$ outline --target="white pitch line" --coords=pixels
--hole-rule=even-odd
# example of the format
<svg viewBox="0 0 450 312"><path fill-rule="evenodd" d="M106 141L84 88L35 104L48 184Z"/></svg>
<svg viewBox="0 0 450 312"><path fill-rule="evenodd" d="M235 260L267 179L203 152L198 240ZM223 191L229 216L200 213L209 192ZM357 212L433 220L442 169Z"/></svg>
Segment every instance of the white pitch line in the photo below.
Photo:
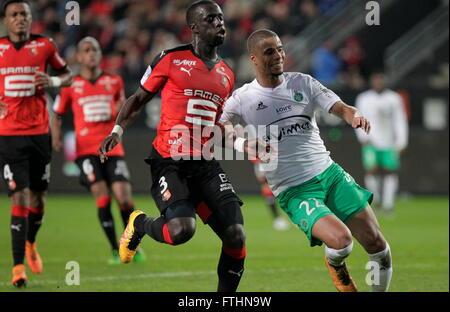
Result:
<svg viewBox="0 0 450 312"><path fill-rule="evenodd" d="M98 282L118 280L133 280L140 279L163 278L184 277L198 275L214 275L218 273L214 270L208 271L190 271L170 272L150 273L146 274L130 275L95 276L85 277L81 274L80 283L87 282ZM298 266L298 267L271 269L247 269L243 272L249 274L264 272L265 273L299 272L305 269ZM60 284L65 286L65 279L57 280L33 280L29 281L29 285L56 285ZM409 264L398 266L402 269L409 269L413 268L420 269L435 267L431 264ZM315 266L308 269L311 271L321 271L326 272L325 266ZM0 286L11 286L11 282L0 282ZM349 265L348 269L355 269L355 265Z"/></svg>
<svg viewBox="0 0 450 312"><path fill-rule="evenodd" d="M124 280L147 279L163 277L169 278L178 277L204 275L213 275L218 273L214 270L209 271L191 271L171 272L151 273L147 274L129 275L96 276L83 278L82 274L80 278L80 283L83 284L83 282L99 282L117 280ZM65 284L65 279L59 280L35 280L29 281L29 285L50 285ZM276 270L264 269L258 270L245 270L246 273L254 273L260 271L267 273L272 273L298 271L298 269L280 269ZM10 286L11 284L7 282L0 282L0 286Z"/></svg>

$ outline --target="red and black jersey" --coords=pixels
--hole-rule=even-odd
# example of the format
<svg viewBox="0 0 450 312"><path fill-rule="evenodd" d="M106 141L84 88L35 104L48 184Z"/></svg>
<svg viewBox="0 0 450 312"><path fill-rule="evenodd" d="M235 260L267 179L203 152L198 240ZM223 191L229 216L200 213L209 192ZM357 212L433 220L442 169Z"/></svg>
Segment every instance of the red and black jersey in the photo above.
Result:
<svg viewBox="0 0 450 312"><path fill-rule="evenodd" d="M35 89L34 82L36 72L46 72L48 64L56 70L62 70L66 65L66 63L59 54L55 45L51 39L38 35L32 34L28 40L24 42L12 43L7 36L0 39L0 102L6 104L6 113L2 114L0 121L0 135L32 135L48 133L49 129L48 114L44 89L39 90Z"/></svg>
<svg viewBox="0 0 450 312"><path fill-rule="evenodd" d="M60 94L56 99L53 108L54 112L62 115L67 113L70 108L73 112L76 140L76 151L77 157L88 155L97 155L99 146L103 140L111 131L114 126L116 118L120 108L118 106L122 104L125 100L123 81L120 76L103 73L95 81L91 81L78 76L74 77L72 85L61 89ZM107 155L112 156L124 156L124 150L122 144L118 143Z"/></svg>
<svg viewBox="0 0 450 312"><path fill-rule="evenodd" d="M206 62L196 55L191 44L163 51L148 68L141 81L141 87L148 92L156 93L161 90L162 101L160 122L157 129L157 135L152 144L162 157L181 156L200 156L202 146L210 139L210 135L200 135L205 127L211 127L215 125L220 116L224 102L230 95L234 87L234 74L223 60L214 63Z"/></svg>

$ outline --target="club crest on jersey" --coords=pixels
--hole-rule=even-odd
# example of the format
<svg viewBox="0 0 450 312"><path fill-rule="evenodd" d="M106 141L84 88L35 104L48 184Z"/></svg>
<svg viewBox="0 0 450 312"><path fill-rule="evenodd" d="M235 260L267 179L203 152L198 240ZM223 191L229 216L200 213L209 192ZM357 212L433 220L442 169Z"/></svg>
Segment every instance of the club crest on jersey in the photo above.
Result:
<svg viewBox="0 0 450 312"><path fill-rule="evenodd" d="M111 91L112 89L112 83L116 82L108 76L107 76L105 77L99 81L99 84L104 85L104 86L107 91Z"/></svg>
<svg viewBox="0 0 450 312"><path fill-rule="evenodd" d="M41 42L36 42L38 41L34 40L30 42L30 44L25 45L24 48L26 48L30 49L30 54L34 56L36 56L38 53L37 47L40 47L45 46L45 43Z"/></svg>
<svg viewBox="0 0 450 312"><path fill-rule="evenodd" d="M220 68L216 68L216 72L224 76L229 80L231 80L229 76L227 74L224 67L222 65Z"/></svg>
<svg viewBox="0 0 450 312"><path fill-rule="evenodd" d="M293 98L294 100L298 102L301 102L302 101L304 97L302 93L298 91L295 91L294 89Z"/></svg>
<svg viewBox="0 0 450 312"><path fill-rule="evenodd" d="M222 78L222 85L225 87L229 86L228 85L228 81L223 75Z"/></svg>

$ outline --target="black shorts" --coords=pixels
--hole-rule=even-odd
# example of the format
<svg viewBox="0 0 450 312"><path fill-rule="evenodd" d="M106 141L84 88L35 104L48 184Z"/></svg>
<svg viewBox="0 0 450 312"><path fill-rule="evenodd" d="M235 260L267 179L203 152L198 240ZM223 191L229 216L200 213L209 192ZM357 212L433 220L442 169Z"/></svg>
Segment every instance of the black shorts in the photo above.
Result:
<svg viewBox="0 0 450 312"><path fill-rule="evenodd" d="M215 214L220 218L224 217L231 220L222 220L224 224L243 224L242 215L240 209L242 202L235 193L232 185L219 163L215 160L174 160L170 158L164 158L153 148L150 156L145 160L151 167L152 182L151 193L158 208L163 216L168 207L182 200L187 200L193 204L197 213L205 224L211 214ZM237 207L238 211L230 211L226 212L222 211L231 202L236 202L239 204L231 207Z"/></svg>
<svg viewBox="0 0 450 312"><path fill-rule="evenodd" d="M101 181L105 181L109 185L115 182L129 182L129 171L126 163L123 157L119 156L108 156L108 159L102 164L98 155L84 155L76 159L77 164L80 169L80 175L79 180L81 185L85 186L89 191L92 184Z"/></svg>
<svg viewBox="0 0 450 312"><path fill-rule="evenodd" d="M10 196L15 192L28 188L33 191L40 192L47 190L50 179L51 143L51 139L50 134L42 134L40 135L4 136L0 136L0 163L2 176L8 187L8 195Z"/></svg>

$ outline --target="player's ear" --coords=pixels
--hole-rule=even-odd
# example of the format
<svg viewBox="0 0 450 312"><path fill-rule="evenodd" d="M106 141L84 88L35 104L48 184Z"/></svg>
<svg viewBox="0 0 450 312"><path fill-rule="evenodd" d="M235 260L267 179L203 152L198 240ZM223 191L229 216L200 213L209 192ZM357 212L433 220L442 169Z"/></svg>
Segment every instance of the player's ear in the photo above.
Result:
<svg viewBox="0 0 450 312"><path fill-rule="evenodd" d="M256 66L257 62L256 56L252 53L250 53L249 57L253 64Z"/></svg>
<svg viewBox="0 0 450 312"><path fill-rule="evenodd" d="M198 30L197 24L194 22L190 24L189 27L191 30L193 34L197 34L199 33Z"/></svg>

